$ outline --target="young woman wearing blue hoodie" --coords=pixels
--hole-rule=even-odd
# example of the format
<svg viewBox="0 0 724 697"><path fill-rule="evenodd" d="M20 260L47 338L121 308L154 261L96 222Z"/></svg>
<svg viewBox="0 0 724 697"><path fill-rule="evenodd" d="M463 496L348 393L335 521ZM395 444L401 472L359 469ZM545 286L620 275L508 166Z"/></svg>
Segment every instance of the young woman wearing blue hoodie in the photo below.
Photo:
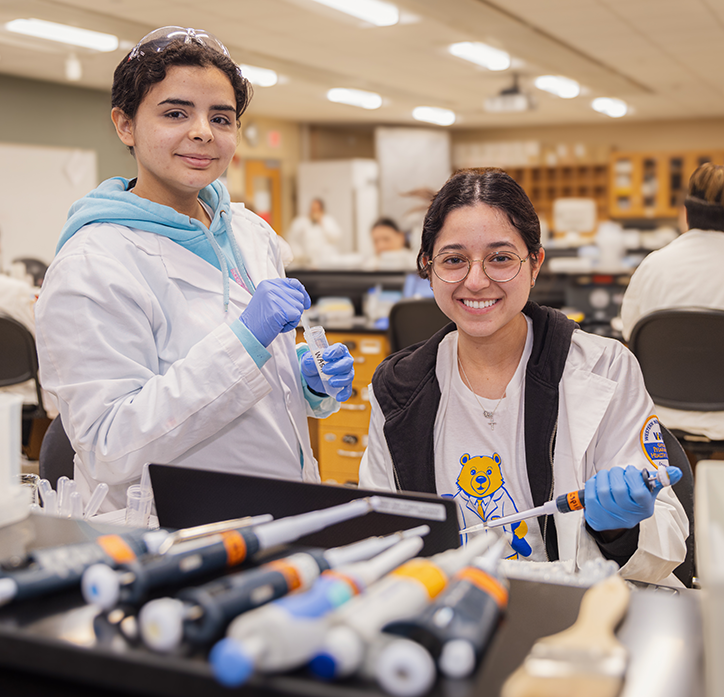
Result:
<svg viewBox="0 0 724 697"><path fill-rule="evenodd" d="M75 451L75 480L86 501L99 481L110 486L104 511L124 507L126 487L140 479L144 463L164 463L315 482L320 478L310 445L306 416L325 417L340 407L336 400L326 395L306 346L295 346L294 329L311 301L300 282L284 277L284 248L274 231L260 218L231 200L219 179L235 154L239 119L251 98L251 88L221 42L205 32L166 26L146 36L116 68L112 93L112 119L118 135L136 159L138 174L135 179L111 178L72 206L36 308L38 350L42 385L56 397L64 426ZM343 388L336 399L342 402L350 396L354 363L345 346L337 343L325 352L331 386Z"/></svg>

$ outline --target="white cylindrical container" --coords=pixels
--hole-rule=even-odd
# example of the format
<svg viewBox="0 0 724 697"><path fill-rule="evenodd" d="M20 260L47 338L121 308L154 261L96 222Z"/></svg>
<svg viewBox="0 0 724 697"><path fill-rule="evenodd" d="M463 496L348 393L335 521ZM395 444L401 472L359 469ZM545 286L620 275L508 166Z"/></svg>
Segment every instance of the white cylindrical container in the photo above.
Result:
<svg viewBox="0 0 724 697"><path fill-rule="evenodd" d="M29 488L20 485L21 424L22 406L22 397L4 392L0 397L0 526L8 525L24 518L28 515L31 501L31 492Z"/></svg>

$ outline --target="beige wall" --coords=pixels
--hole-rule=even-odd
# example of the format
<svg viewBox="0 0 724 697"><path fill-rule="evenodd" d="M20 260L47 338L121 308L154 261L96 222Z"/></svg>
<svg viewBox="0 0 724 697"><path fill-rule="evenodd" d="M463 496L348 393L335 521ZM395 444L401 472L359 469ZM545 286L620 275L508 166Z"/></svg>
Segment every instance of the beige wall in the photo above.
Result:
<svg viewBox="0 0 724 697"><path fill-rule="evenodd" d="M241 123L241 134L235 157L229 169L227 180L232 200L245 200L244 160L265 160L277 162L281 170L282 188L282 229L276 231L284 235L296 213L296 174L301 153L300 140L300 126L294 122L249 115L243 115ZM253 143L245 136L250 126L255 127L256 137ZM272 139L278 134L278 143Z"/></svg>

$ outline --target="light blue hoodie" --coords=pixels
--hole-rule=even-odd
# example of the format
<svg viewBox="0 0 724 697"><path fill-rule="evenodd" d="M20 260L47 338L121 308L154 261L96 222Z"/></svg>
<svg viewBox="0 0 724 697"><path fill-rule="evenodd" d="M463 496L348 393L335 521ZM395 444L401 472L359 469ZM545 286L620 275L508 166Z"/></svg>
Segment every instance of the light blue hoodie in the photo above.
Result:
<svg viewBox="0 0 724 697"><path fill-rule="evenodd" d="M215 181L200 191L199 198L214 211L210 229L197 220L181 214L167 206L140 197L128 191L130 180L120 177L114 177L103 182L94 190L71 206L68 217L56 249L56 254L74 234L84 226L93 223L113 223L165 236L197 255L221 271L223 280L224 309L227 310L229 301L229 279L231 269L235 266L248 290L253 294L255 287L248 275L241 252L231 231L230 197L226 188L219 180Z"/></svg>

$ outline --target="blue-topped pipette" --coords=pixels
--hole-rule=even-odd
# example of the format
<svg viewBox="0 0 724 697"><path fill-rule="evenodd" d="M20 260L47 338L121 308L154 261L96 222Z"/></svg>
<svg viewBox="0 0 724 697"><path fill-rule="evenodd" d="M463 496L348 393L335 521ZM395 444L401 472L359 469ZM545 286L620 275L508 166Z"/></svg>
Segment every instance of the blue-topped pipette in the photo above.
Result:
<svg viewBox="0 0 724 697"><path fill-rule="evenodd" d="M142 637L147 646L161 652L168 652L176 649L183 641L197 646L207 644L219 638L229 622L240 615L292 592L299 593L308 589L324 571L368 559L393 545L410 532L406 532L383 537L373 537L345 546L329 549L308 549L268 563L256 568L224 576L201 586L183 589L173 598L162 598L148 602L139 613L139 623Z"/></svg>
<svg viewBox="0 0 724 697"><path fill-rule="evenodd" d="M209 655L212 670L218 681L228 687L236 687L247 681L255 671L270 673L290 670L304 665L315 655L326 635L326 616L354 596L364 592L367 587L419 552L423 545L421 535L430 530L426 525L391 536L397 542L393 546L366 561L347 564L323 572L308 592L290 594L265 606L240 615L228 626L226 638L216 644Z"/></svg>
<svg viewBox="0 0 724 697"><path fill-rule="evenodd" d="M585 508L585 489L579 489L559 496L536 507L498 518L494 518L482 523L467 527L461 530L461 534L474 532L490 528L500 527L534 517L549 515L556 513L567 513ZM644 482L651 492L659 485L663 487L671 486L672 482L666 467L661 466L653 473L645 469L641 470ZM675 472L680 470L672 468Z"/></svg>

